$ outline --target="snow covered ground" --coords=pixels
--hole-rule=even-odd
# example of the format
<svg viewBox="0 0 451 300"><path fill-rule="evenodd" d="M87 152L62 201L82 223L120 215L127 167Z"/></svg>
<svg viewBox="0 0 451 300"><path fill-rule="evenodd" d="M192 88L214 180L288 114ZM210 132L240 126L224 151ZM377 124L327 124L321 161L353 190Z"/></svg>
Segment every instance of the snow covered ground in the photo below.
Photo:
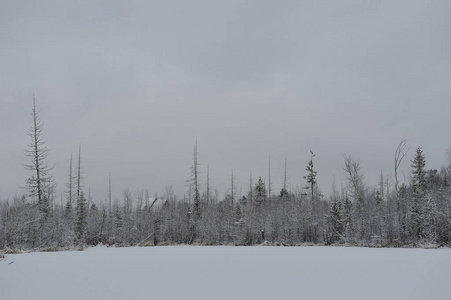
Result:
<svg viewBox="0 0 451 300"><path fill-rule="evenodd" d="M90 248L84 251L76 251L7 255L6 259L0 262L0 300L15 299L153 299L451 299L451 250L345 248L341 247L232 247L169 246L164 247L107 248L103 247Z"/></svg>

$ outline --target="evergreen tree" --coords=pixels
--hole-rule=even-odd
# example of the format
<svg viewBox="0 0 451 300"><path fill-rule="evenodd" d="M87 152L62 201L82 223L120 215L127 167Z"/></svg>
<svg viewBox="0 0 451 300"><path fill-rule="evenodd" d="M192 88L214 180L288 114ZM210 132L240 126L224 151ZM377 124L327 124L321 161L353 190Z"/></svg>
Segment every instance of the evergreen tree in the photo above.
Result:
<svg viewBox="0 0 451 300"><path fill-rule="evenodd" d="M242 210L241 205L238 201L235 206L235 221L237 224L241 224L242 222Z"/></svg>
<svg viewBox="0 0 451 300"><path fill-rule="evenodd" d="M343 223L341 210L342 210L341 204L337 197L334 197L332 204L329 211L328 221L332 232L331 235L330 240L329 242L333 243L339 240L342 235L343 231Z"/></svg>
<svg viewBox="0 0 451 300"><path fill-rule="evenodd" d="M254 193L255 201L259 204L263 203L265 201L266 195L266 190L265 185L261 177L259 177L258 181L255 186L254 189Z"/></svg>
<svg viewBox="0 0 451 300"><path fill-rule="evenodd" d="M67 219L71 220L72 218L72 205L70 201L67 201L65 206L64 215Z"/></svg>
<svg viewBox="0 0 451 300"><path fill-rule="evenodd" d="M417 241L422 235L423 231L423 223L422 216L424 201L426 190L427 184L426 180L425 161L425 157L421 148L422 147L418 147L416 151L415 155L411 163L412 170L411 183L412 188L413 200L412 204L410 208L411 220L411 225L414 237Z"/></svg>
<svg viewBox="0 0 451 300"><path fill-rule="evenodd" d="M315 154L310 150L311 155L311 159L308 164L306 168L306 170L308 173L305 177L304 175L304 179L306 179L308 186L309 184L309 188L311 191L311 200L313 204L314 202L314 194L315 190L316 180L317 171L314 170L313 165L313 159L315 156Z"/></svg>
<svg viewBox="0 0 451 300"><path fill-rule="evenodd" d="M411 177L414 196L419 198L423 197L426 190L427 184L425 166L426 162L425 161L425 156L422 151L421 147L418 147L415 154L414 158L411 162L412 172L412 177Z"/></svg>
<svg viewBox="0 0 451 300"><path fill-rule="evenodd" d="M280 192L280 198L284 199L288 198L289 194L286 188L282 188Z"/></svg>
<svg viewBox="0 0 451 300"><path fill-rule="evenodd" d="M53 178L50 172L53 167L49 167L46 161L49 151L49 150L45 145L45 141L43 137L43 124L40 119L34 96L33 97L33 104L32 113L33 123L29 130L28 134L31 139L30 144L27 146L30 148L24 151L25 155L31 158L31 163L24 166L26 169L33 172L33 174L30 178L26 179L26 183L24 188L28 190L30 196L37 197L39 210L47 217L50 211L50 206L49 199L46 195L45 189L54 187L53 182Z"/></svg>
<svg viewBox="0 0 451 300"><path fill-rule="evenodd" d="M78 197L76 211L76 217L75 230L76 236L79 242L83 240L85 236L87 221L87 202L86 200L83 192L80 192L80 196Z"/></svg>

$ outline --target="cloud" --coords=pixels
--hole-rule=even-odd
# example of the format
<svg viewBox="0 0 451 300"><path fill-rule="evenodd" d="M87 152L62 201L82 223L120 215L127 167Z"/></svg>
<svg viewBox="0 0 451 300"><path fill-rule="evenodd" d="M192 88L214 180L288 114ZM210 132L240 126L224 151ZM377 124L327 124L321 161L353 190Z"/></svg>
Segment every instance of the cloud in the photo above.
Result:
<svg viewBox="0 0 451 300"><path fill-rule="evenodd" d="M350 1L305 2L295 1L227 1L216 3L209 1L133 1L127 4L116 1L61 2L49 1L26 5L16 1L6 1L0 14L0 135L7 146L1 148L1 165L10 171L0 174L0 196L12 196L28 174L20 168L25 161L22 152L27 143L26 130L31 124L30 112L32 95L36 95L45 125L45 136L52 151L48 159L56 162L55 176L62 191L69 156L82 144L86 181L94 196L101 200L105 193L107 176L111 171L118 194L122 188L140 189L148 187L161 193L166 185L173 184L181 196L186 187L194 141L198 139L200 158L203 170L210 166L212 182L224 193L232 170L245 191L251 170L255 178L267 175L267 162L270 155L275 188L280 186L285 157L288 159L290 181L293 187L302 185L305 166L311 149L317 153L318 178L323 191L328 192L335 175L339 184L344 154L361 161L369 183L376 182L381 170L391 174L394 149L401 139L407 138L412 147L420 145L424 148L429 167L438 168L444 161L444 150L450 146L447 138L449 128L451 61L451 22L446 13L450 8L447 1Z"/></svg>

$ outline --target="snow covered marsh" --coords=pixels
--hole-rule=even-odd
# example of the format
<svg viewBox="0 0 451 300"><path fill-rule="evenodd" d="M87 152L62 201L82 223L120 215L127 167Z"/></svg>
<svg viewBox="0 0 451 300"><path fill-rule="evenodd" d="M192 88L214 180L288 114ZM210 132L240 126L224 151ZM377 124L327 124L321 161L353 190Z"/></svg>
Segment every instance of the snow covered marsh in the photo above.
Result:
<svg viewBox="0 0 451 300"><path fill-rule="evenodd" d="M215 246L167 246L163 247L141 247L119 248L93 247L83 251L51 252L7 255L0 263L0 299L6 300L11 299L451 299L451 249L391 249L328 247L267 247L257 246L249 247Z"/></svg>

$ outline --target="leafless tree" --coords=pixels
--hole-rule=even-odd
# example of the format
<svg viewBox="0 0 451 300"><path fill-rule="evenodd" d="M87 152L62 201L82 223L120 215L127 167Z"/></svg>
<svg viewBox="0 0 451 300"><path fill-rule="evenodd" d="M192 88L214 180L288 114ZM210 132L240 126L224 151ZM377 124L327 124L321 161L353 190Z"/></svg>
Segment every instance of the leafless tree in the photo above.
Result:
<svg viewBox="0 0 451 300"><path fill-rule="evenodd" d="M111 175L109 172L109 176L108 181L109 179L108 185L109 183L108 188L108 192L109 208L109 212L111 216L112 212L112 192L111 179Z"/></svg>
<svg viewBox="0 0 451 300"><path fill-rule="evenodd" d="M449 147L446 151L446 159L448 164L447 168L448 172L451 172L451 147Z"/></svg>
<svg viewBox="0 0 451 300"><path fill-rule="evenodd" d="M210 184L209 169L209 165L207 165L207 173L206 190L206 200L207 204L210 204L211 197Z"/></svg>
<svg viewBox="0 0 451 300"><path fill-rule="evenodd" d="M132 208L132 195L130 191L131 190L127 188L123 190L124 211L124 216L129 216L131 212Z"/></svg>
<svg viewBox="0 0 451 300"><path fill-rule="evenodd" d="M394 174L395 178L395 189L396 197L399 198L399 184L398 175L400 164L401 164L404 157L405 157L409 150L409 148L407 148L407 142L404 138L403 140L401 140L396 149L395 154Z"/></svg>
<svg viewBox="0 0 451 300"><path fill-rule="evenodd" d="M284 171L283 176L283 186L280 193L280 197L282 198L286 198L287 194L288 196L287 185L287 159L285 159Z"/></svg>
<svg viewBox="0 0 451 300"><path fill-rule="evenodd" d="M252 172L250 172L249 183L249 190L248 195L250 203L251 202L253 202L253 181Z"/></svg>
<svg viewBox="0 0 451 300"><path fill-rule="evenodd" d="M272 186L271 177L271 159L269 156L268 161L268 199L272 198L271 197Z"/></svg>
<svg viewBox="0 0 451 300"><path fill-rule="evenodd" d="M361 171L360 163L359 162L354 160L350 157L345 155L344 159L345 165L343 169L344 169L348 185L351 189L351 193L353 197L357 199L361 197L361 193L363 193L364 189L364 177Z"/></svg>
<svg viewBox="0 0 451 300"><path fill-rule="evenodd" d="M193 159L192 174L193 178L192 178L194 186L194 212L196 216L196 217L200 217L200 208L201 210L200 203L199 183L198 179L199 173L198 168L199 170L198 155L198 151L197 142L196 140L194 148Z"/></svg>
<svg viewBox="0 0 451 300"><path fill-rule="evenodd" d="M197 140L194 145L193 158L193 164L191 168L191 178L188 180L189 184L189 194L190 204L188 208L188 213L189 219L188 217L190 236L191 236L188 242L191 244L197 236L198 232L199 222L202 212L201 202L199 190L199 168L198 155ZM194 200L193 207L191 207L191 196L194 192ZM194 191L191 190L194 189Z"/></svg>
<svg viewBox="0 0 451 300"><path fill-rule="evenodd" d="M66 192L68 204L72 205L73 195L74 197L73 186L74 179L73 172L73 163L72 154L71 154L69 163L68 174L68 181L66 184L67 191Z"/></svg>
<svg viewBox="0 0 451 300"><path fill-rule="evenodd" d="M77 176L77 199L80 197L82 185L83 178L82 176L81 159L81 143L79 146L78 159Z"/></svg>
<svg viewBox="0 0 451 300"><path fill-rule="evenodd" d="M236 194L235 187L236 183L235 182L234 173L232 168L231 175L231 200L232 208L234 203L235 197L235 192Z"/></svg>

